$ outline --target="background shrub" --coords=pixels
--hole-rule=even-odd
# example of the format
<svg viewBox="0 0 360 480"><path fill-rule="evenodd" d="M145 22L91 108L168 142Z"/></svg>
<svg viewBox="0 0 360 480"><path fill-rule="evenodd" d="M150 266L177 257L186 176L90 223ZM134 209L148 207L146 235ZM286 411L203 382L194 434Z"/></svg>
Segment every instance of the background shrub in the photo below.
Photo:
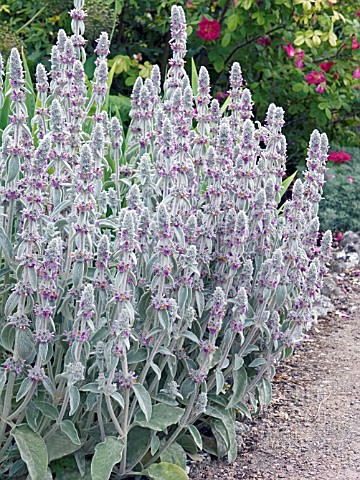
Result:
<svg viewBox="0 0 360 480"><path fill-rule="evenodd" d="M189 57L193 57L198 69L202 64L208 68L214 93L223 99L229 87L226 74L233 60L247 66L247 84L253 93L255 104L255 116L264 117L269 103L273 101L286 110L285 133L288 139L289 165L292 170L303 159L309 136L314 128L327 132L331 143L342 145L359 145L359 80L354 74L360 63L360 50L356 45L360 37L358 9L356 2L344 1L334 3L325 1L247 0L210 2L193 0L179 3L184 6L188 21L188 40ZM138 75L149 78L152 64L159 64L164 79L169 53L169 11L174 2L146 1L102 1L88 0L85 5L90 14L86 21L89 34L88 52L90 56L84 69L90 78L93 73L93 55L94 40L100 27L112 34L112 42L110 66L114 67L112 82L112 96L109 103L112 112L120 111L126 126L130 107L127 97ZM58 28L69 28L65 7L61 12L60 2L22 2L10 0L0 14L0 21L5 22L27 47L31 71L49 50ZM210 41L198 36L199 24L204 19L220 26L210 30ZM305 78L314 71L324 74L322 85L308 83ZM302 51L297 53L283 49L289 45ZM321 70L321 65L333 63L328 71ZM32 19L39 14L26 28L23 24ZM15 45L8 35L9 44Z"/></svg>
<svg viewBox="0 0 360 480"><path fill-rule="evenodd" d="M347 230L360 231L360 214L359 210L360 200L360 150L357 148L345 147L347 148L338 148L334 147L332 151L339 151L344 150L351 155L351 161L344 163L337 163L327 162L327 181L324 190L324 199L321 203L319 214L322 229L329 229L333 230L338 229Z"/></svg>

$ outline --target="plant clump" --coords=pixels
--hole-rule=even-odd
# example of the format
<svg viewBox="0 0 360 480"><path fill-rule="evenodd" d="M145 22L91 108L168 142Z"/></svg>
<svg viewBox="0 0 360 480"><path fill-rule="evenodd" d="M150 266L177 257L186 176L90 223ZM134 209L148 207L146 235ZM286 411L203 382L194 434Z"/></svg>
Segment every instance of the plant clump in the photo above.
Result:
<svg viewBox="0 0 360 480"><path fill-rule="evenodd" d="M229 99L222 107L211 97L208 72L203 66L191 82L185 70L186 24L182 7L172 6L170 45L173 53L162 89L159 67L154 66L150 79L136 81L131 98L131 123L126 136L118 119L107 115L109 39L105 32L97 40L95 77L89 82L84 73L85 52L83 0L74 0L71 37L61 30L51 52L51 72L37 66L35 91L17 49L12 49L1 96L1 121L6 117L1 146L1 348L0 473L12 478L50 479L61 465L72 479L91 474L91 479L126 478L139 474L152 479L185 478L185 458L201 449L234 462L237 454L235 419L258 413L271 402L272 382L279 361L288 357L314 319L312 307L318 295L331 247L331 233L326 231L318 248L319 223L317 213L323 185L328 146L327 135L314 131L310 140L305 181L296 180L291 199L279 206L289 181L284 181L287 142L281 132L285 112L272 103L263 124L253 121L251 92L245 88L239 63L232 64ZM1 84L6 70L0 61Z"/></svg>

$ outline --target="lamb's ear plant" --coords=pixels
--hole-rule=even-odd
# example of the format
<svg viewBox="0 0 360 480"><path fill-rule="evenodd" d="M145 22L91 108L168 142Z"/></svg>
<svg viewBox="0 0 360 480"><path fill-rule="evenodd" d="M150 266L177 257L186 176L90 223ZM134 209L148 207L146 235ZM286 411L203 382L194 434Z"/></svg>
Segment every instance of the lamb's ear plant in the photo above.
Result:
<svg viewBox="0 0 360 480"><path fill-rule="evenodd" d="M131 99L131 124L125 136L117 118L109 118L105 109L108 83L106 57L110 49L106 33L97 42L95 76L90 82L84 74L84 21L83 0L77 0L71 13L73 36L61 31L51 53L51 72L39 64L36 73L35 115L29 119L27 101L33 94L26 84L23 63L17 50L12 50L5 73L0 60L1 115L9 114L2 135L1 159L0 274L1 293L0 448L0 478L50 479L61 465L68 478L106 479L139 476L162 480L187 478L184 469L187 454L193 457L199 449L234 462L237 454L235 419L252 416L271 403L272 381L278 363L289 355L313 320L312 307L319 291L331 245L331 232L325 234L318 249L317 212L323 185L328 146L327 136L316 131L311 135L305 179L294 182L292 197L279 210L285 172L286 142L281 130L284 123L284 110L271 104L264 123L253 122L251 92L244 87L240 66L235 62L230 73L230 98L224 110L210 94L208 71L203 67L192 75L192 87L185 70L186 26L183 8L172 6L170 44L173 54L162 91L159 68L154 67L150 80L137 79Z"/></svg>

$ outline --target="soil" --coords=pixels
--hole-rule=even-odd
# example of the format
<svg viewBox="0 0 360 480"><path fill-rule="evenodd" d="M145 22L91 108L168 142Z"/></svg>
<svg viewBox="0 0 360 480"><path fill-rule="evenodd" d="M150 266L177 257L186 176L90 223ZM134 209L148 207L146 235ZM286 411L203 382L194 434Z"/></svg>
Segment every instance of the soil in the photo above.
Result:
<svg viewBox="0 0 360 480"><path fill-rule="evenodd" d="M360 480L360 270L352 270L336 276L340 294L332 301L335 309L325 318L321 318L309 333L309 337L295 350L294 355L283 363L275 377L273 401L270 407L254 420L240 423L243 431L239 437L239 457L232 465L208 457L192 465L190 473L191 480L218 479L234 480L271 479L304 480L310 478L316 480Z"/></svg>

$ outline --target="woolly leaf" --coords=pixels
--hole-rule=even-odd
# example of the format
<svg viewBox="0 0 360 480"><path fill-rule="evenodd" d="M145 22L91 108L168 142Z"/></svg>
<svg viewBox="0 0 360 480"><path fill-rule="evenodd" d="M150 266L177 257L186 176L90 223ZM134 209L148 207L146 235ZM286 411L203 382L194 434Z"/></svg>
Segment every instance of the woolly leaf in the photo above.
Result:
<svg viewBox="0 0 360 480"><path fill-rule="evenodd" d="M106 437L105 441L99 444L95 448L95 452L92 460L91 467L91 472L92 480L109 480L113 467L120 461L122 457L122 453L125 446L124 441L120 438L110 436Z"/></svg>
<svg viewBox="0 0 360 480"><path fill-rule="evenodd" d="M21 424L13 428L10 433L12 434L15 439L17 445L22 459L26 464L31 480L43 480L47 472L48 460L48 454L45 443L38 433L34 432L30 427L25 424Z"/></svg>

